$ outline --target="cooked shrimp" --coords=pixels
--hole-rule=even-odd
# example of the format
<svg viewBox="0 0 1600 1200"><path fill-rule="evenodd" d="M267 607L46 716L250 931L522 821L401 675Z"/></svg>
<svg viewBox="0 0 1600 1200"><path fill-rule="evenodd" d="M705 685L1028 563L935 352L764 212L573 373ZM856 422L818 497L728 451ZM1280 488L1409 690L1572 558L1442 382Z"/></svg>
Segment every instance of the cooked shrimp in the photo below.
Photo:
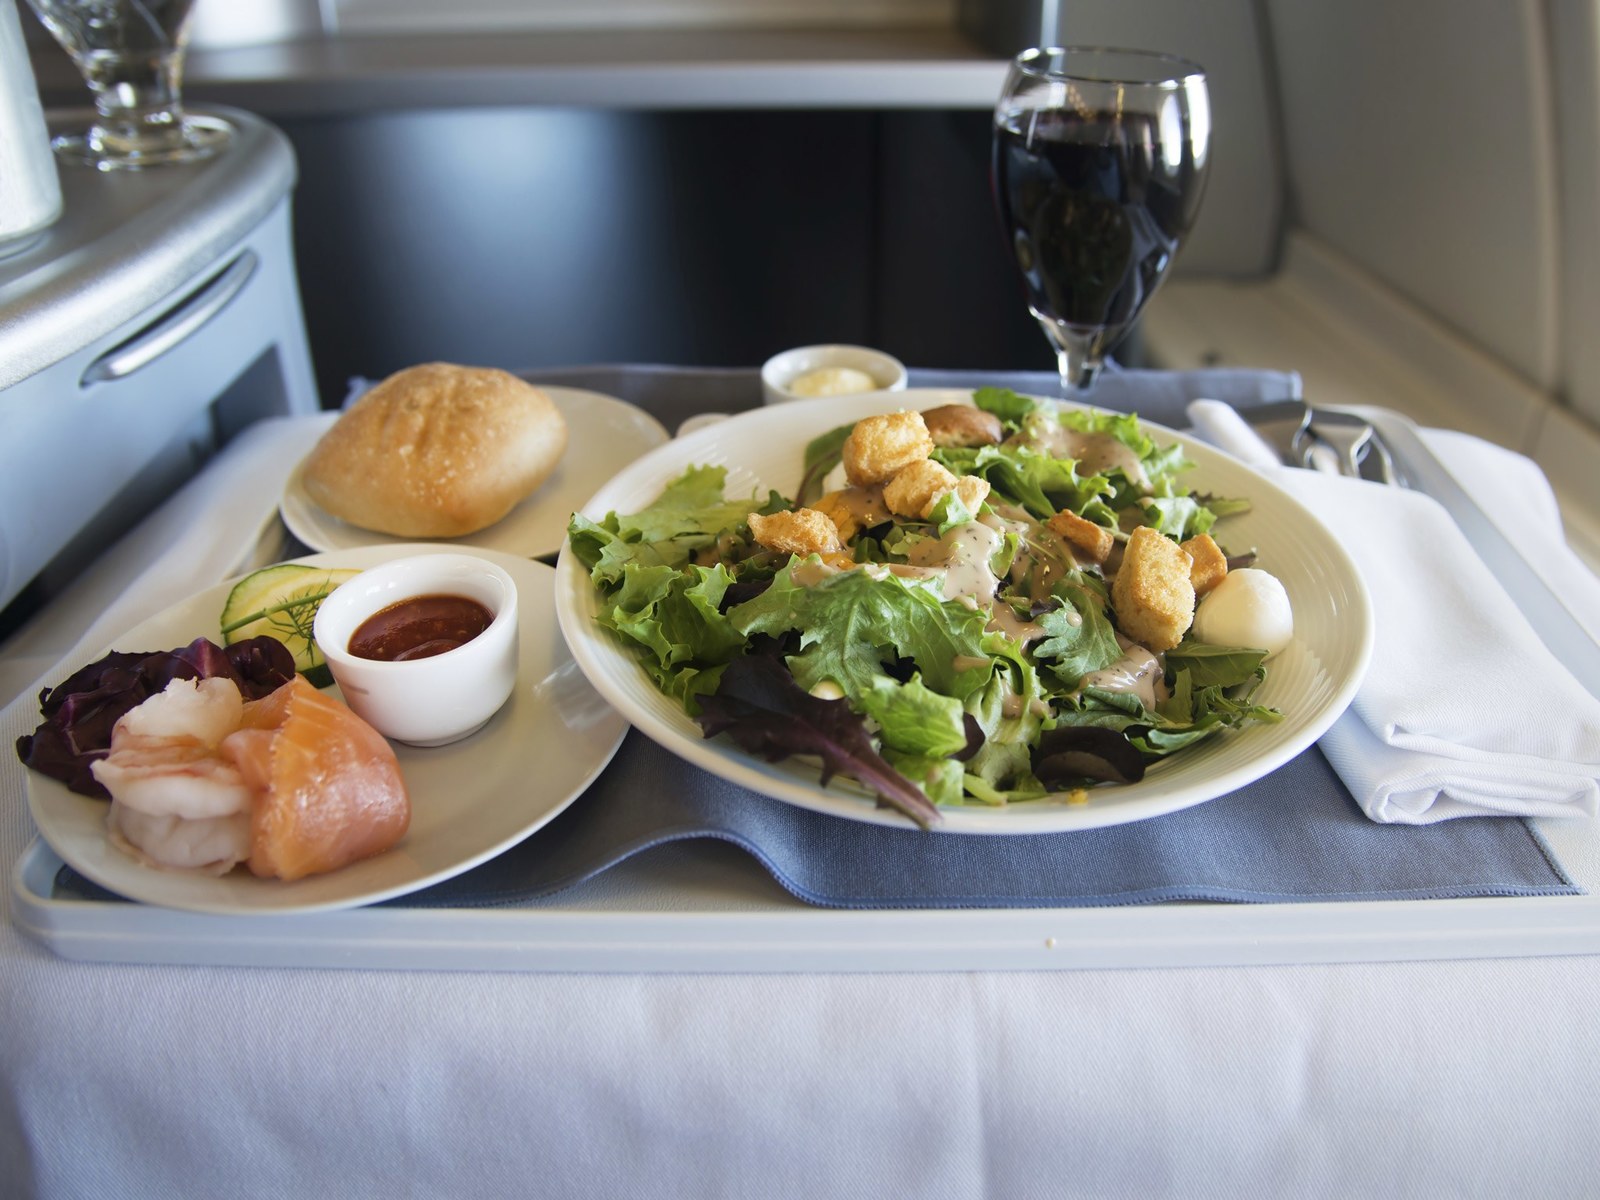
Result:
<svg viewBox="0 0 1600 1200"><path fill-rule="evenodd" d="M90 766L95 778L111 792L115 802L153 817L171 816L187 819L205 819L232 816L248 810L252 791L237 768L216 753L223 738L239 727L244 705L236 683L223 677L199 681L179 679L122 716L114 727L109 755Z"/></svg>
<svg viewBox="0 0 1600 1200"><path fill-rule="evenodd" d="M113 845L149 866L199 870L219 875L224 874L249 856L251 848L251 818L248 812L208 819L186 819L175 816L152 816L115 801L106 820Z"/></svg>

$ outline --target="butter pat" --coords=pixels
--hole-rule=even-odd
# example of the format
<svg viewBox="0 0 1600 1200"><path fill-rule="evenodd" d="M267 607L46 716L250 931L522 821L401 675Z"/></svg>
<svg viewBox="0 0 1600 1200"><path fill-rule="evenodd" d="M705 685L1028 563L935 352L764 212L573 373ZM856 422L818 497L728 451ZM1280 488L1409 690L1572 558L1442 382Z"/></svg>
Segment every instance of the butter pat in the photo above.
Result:
<svg viewBox="0 0 1600 1200"><path fill-rule="evenodd" d="M837 396L863 393L879 390L876 381L867 373L854 368L842 367L829 367L814 370L800 375L787 385L787 390L795 395L805 397Z"/></svg>

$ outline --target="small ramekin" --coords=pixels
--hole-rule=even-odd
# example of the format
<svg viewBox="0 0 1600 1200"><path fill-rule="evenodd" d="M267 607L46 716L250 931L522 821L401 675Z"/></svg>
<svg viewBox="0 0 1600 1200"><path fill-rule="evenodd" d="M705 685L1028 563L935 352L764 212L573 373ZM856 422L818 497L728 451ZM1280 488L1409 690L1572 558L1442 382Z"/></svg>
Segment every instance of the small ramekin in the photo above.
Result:
<svg viewBox="0 0 1600 1200"><path fill-rule="evenodd" d="M465 738L483 726L505 704L515 685L518 656L518 600L516 584L505 570L482 557L455 553L433 553L396 559L365 571L339 586L322 602L314 622L314 636L349 707L387 738L416 746L439 746ZM491 624L479 635L459 647L431 657L401 661L379 661L352 656L347 647L361 622L383 609L415 596L460 595L483 604L494 615Z"/></svg>
<svg viewBox="0 0 1600 1200"><path fill-rule="evenodd" d="M866 347L842 344L825 344L795 348L774 356L764 364L761 373L764 402L768 405L806 398L788 390L788 385L801 376L815 370L833 367L850 368L864 372L872 378L878 391L903 391L907 385L907 370L900 361L887 353Z"/></svg>

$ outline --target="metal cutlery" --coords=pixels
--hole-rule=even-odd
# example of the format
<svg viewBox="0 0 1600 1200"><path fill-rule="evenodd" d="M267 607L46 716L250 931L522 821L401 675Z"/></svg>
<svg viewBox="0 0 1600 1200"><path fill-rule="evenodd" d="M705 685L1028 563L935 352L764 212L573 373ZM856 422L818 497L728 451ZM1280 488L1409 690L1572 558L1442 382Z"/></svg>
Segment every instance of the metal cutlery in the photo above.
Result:
<svg viewBox="0 0 1600 1200"><path fill-rule="evenodd" d="M1305 436L1307 458L1313 441L1328 446L1338 458L1340 472L1348 476L1404 487L1405 481L1395 462L1391 449L1369 419L1362 414L1329 407L1311 408Z"/></svg>
<svg viewBox="0 0 1600 1200"><path fill-rule="evenodd" d="M1238 409L1241 416L1286 465L1321 470L1321 461L1329 459L1341 474L1404 487L1404 480L1386 443L1370 422L1360 414L1326 406L1311 406L1300 400L1287 400Z"/></svg>

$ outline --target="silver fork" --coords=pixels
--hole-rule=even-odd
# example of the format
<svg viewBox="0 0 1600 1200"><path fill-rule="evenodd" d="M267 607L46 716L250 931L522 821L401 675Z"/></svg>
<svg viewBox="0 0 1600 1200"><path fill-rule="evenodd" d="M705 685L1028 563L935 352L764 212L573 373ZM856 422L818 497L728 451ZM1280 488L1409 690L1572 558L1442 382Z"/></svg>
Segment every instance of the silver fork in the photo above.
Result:
<svg viewBox="0 0 1600 1200"><path fill-rule="evenodd" d="M1302 465L1312 466L1319 445L1334 456L1340 472L1350 477L1363 478L1391 485L1404 486L1405 482L1388 447L1369 421L1358 413L1326 408L1313 408L1296 446Z"/></svg>
<svg viewBox="0 0 1600 1200"><path fill-rule="evenodd" d="M1237 411L1286 465L1316 469L1320 457L1324 463L1331 455L1342 474L1405 487L1405 480L1384 440L1361 414L1339 409L1309 406L1297 399L1241 408Z"/></svg>
<svg viewBox="0 0 1600 1200"><path fill-rule="evenodd" d="M1314 467L1314 453L1320 443L1334 452L1341 473L1353 477L1361 477L1361 463L1367 452L1373 437L1373 428L1365 420L1351 415L1312 408L1310 422L1303 428L1299 449L1302 466Z"/></svg>

